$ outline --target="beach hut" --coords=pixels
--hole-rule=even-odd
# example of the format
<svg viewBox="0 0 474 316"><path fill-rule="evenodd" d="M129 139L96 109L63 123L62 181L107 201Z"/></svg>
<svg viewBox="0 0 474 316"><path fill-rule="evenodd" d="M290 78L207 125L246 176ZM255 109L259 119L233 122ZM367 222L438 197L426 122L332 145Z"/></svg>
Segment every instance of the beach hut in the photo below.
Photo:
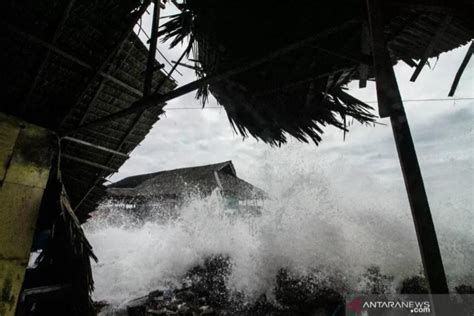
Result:
<svg viewBox="0 0 474 316"><path fill-rule="evenodd" d="M182 206L187 202L195 198L209 197L212 193L217 192L222 196L225 209L234 210L242 214L258 215L261 211L261 207L268 196L264 191L239 178L231 161L214 164L168 170L128 177L110 185L107 189L107 204L137 213L141 217L161 215L167 217L169 212Z"/></svg>

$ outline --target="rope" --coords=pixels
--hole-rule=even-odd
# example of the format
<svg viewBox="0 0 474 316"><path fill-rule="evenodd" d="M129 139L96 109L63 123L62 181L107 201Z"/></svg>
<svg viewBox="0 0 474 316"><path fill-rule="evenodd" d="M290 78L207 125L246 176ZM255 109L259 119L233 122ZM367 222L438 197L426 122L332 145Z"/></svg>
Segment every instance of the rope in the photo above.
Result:
<svg viewBox="0 0 474 316"><path fill-rule="evenodd" d="M454 102L459 101L474 100L474 97L467 97L465 98L443 98L421 99L407 99L401 101L408 103L411 102L431 102L448 101L452 101ZM214 109L222 109L222 106L208 106L203 108L199 107L173 107L165 108L166 111L175 110L193 110ZM379 102L375 101L362 101L365 103L376 104Z"/></svg>

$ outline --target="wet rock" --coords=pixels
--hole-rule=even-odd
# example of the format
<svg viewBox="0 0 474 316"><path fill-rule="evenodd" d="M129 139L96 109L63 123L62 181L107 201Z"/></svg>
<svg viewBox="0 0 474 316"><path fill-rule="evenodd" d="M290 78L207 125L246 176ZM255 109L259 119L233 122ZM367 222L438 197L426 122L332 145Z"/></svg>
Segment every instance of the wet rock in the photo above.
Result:
<svg viewBox="0 0 474 316"><path fill-rule="evenodd" d="M196 295L193 291L189 290L185 290L181 291L180 290L177 294L176 292L176 298L185 301L191 301L195 300L197 296Z"/></svg>
<svg viewBox="0 0 474 316"><path fill-rule="evenodd" d="M425 278L421 276L413 276L403 280L399 291L402 294L427 294L429 293L428 286L427 282Z"/></svg>
<svg viewBox="0 0 474 316"><path fill-rule="evenodd" d="M337 315L338 311L344 311L343 307L345 303L343 296L335 290L319 284L318 280L310 276L294 276L285 269L281 269L277 275L275 294L276 299L284 309L289 310L299 315L314 315L315 311L319 310L323 310L327 313Z"/></svg>
<svg viewBox="0 0 474 316"><path fill-rule="evenodd" d="M149 296L132 301L133 307L128 309L130 316L165 315L207 316L248 315L269 315L280 316L325 314L338 316L344 314L344 299L338 292L317 282L315 278L308 276L296 276L283 269L277 275L275 288L271 296L275 299L269 300L266 295L262 295L255 301L249 301L242 292L230 292L227 288L227 280L230 274L231 266L229 258L224 256L213 256L204 261L202 265L192 268L183 279L183 285L179 288L171 288L150 292Z"/></svg>
<svg viewBox="0 0 474 316"><path fill-rule="evenodd" d="M470 285L462 284L460 285L455 287L455 289L456 293L461 294L474 294L474 287Z"/></svg>

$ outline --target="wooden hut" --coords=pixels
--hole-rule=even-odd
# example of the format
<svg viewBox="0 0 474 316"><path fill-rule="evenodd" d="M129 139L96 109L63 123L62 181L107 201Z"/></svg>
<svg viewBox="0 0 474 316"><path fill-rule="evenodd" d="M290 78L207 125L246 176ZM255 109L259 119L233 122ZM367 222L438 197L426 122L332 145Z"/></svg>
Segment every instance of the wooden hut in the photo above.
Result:
<svg viewBox="0 0 474 316"><path fill-rule="evenodd" d="M132 211L134 213L138 213L140 217L154 216L157 212L166 217L176 208L181 206L191 198L208 196L217 190L223 197L226 208L235 210L241 213L254 215L259 214L264 201L268 196L264 191L237 177L236 171L231 161L214 164L176 169L128 177L110 185L107 189L109 203L113 206Z"/></svg>

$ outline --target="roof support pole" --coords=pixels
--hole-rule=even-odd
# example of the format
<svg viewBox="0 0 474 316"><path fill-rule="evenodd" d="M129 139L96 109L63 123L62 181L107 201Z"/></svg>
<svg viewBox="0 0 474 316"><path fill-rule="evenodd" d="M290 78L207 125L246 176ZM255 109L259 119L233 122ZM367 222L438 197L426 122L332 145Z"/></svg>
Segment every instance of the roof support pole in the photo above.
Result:
<svg viewBox="0 0 474 316"><path fill-rule="evenodd" d="M0 294L0 316L15 316L15 311L28 262L41 201L48 180L53 150L54 139L51 132L47 130L0 113Z"/></svg>
<svg viewBox="0 0 474 316"><path fill-rule="evenodd" d="M381 0L367 0L373 50L373 54L376 79L377 96L379 104L380 117L390 117L395 141L414 222L424 270L430 289L430 293L437 294L448 294L448 288L442 260L436 234L425 189L413 141L394 72L383 32L383 22L379 6Z"/></svg>

